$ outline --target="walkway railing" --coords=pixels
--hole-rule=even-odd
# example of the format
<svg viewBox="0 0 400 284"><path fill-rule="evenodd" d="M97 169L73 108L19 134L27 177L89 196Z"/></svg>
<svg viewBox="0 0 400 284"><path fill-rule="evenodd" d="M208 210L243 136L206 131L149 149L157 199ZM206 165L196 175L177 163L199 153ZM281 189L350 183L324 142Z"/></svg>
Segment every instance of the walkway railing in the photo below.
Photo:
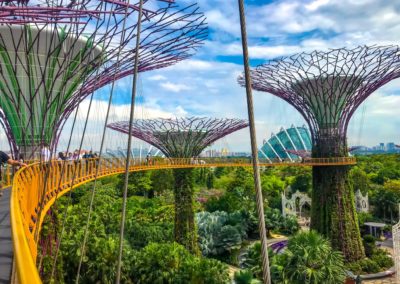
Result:
<svg viewBox="0 0 400 284"><path fill-rule="evenodd" d="M37 247L41 226L46 213L54 203L56 199L60 197L70 190L94 179L97 171L97 178L123 173L125 169L125 159L111 158L103 158L100 160L96 159L73 161L53 161L46 163L35 163L19 170L15 175L13 180L11 202L11 220L16 274L19 283L40 283L41 281L36 267ZM130 165L130 171L152 170L174 168L217 167L226 167L251 166L251 159L241 158L213 158L169 159L155 157L147 160L132 159ZM352 157L342 157L338 158L312 158L297 163L281 161L275 162L260 160L260 166L320 166L353 165L357 161Z"/></svg>

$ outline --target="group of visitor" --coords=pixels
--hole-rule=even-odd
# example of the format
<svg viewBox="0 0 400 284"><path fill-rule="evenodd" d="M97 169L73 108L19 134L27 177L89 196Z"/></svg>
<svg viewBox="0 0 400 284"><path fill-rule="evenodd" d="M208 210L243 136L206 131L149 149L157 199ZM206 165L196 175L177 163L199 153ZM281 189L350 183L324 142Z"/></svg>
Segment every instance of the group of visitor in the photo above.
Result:
<svg viewBox="0 0 400 284"><path fill-rule="evenodd" d="M97 153L93 153L93 151L92 150L88 151L84 150L83 151L79 151L77 148L74 152L59 152L58 155L57 160L62 161L74 161L84 159L91 159L96 158L98 157Z"/></svg>

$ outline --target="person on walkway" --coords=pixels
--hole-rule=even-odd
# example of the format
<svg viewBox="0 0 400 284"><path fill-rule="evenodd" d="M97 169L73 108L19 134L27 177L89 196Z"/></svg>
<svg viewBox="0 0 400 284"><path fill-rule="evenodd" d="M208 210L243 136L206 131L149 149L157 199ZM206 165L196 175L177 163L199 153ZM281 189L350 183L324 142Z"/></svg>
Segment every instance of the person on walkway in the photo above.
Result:
<svg viewBox="0 0 400 284"><path fill-rule="evenodd" d="M65 152L59 152L58 155L58 160L61 161L67 160L67 158L64 153Z"/></svg>
<svg viewBox="0 0 400 284"><path fill-rule="evenodd" d="M8 155L5 152L1 151L0 152L0 165L2 165L6 163L12 166L19 166L23 167L27 166L26 164L20 161L14 160ZM0 182L0 197L1 197L3 193L2 190L2 186L3 186L2 182ZM1 168L0 171L0 179L2 179L1 174Z"/></svg>
<svg viewBox="0 0 400 284"><path fill-rule="evenodd" d="M49 162L51 159L51 152L49 148L49 145L47 143L43 143L41 151L41 161L45 162Z"/></svg>

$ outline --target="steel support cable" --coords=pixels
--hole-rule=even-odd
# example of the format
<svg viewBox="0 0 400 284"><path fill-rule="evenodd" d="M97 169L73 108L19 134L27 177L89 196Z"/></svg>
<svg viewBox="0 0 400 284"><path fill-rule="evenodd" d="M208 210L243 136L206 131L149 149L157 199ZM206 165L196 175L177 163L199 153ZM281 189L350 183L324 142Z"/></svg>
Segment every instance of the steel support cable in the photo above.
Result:
<svg viewBox="0 0 400 284"><path fill-rule="evenodd" d="M107 109L106 116L104 124L102 137L99 154L98 161L94 178L94 182L90 199L89 209L85 228L84 232L84 236L81 248L81 254L78 266L77 273L75 281L76 284L79 283L79 279L84 255L85 255L85 249L88 236L89 227L93 205L96 189L97 183L97 179L101 165L105 138L109 116L112 102L117 72L115 72L113 80L111 86L108 104ZM125 17L123 21L123 24L121 36L120 43L124 40L125 34L126 21L128 14L128 8L131 0L128 0L125 12ZM117 64L116 69L118 70L120 67L120 55L123 48L122 44L120 44L117 56L117 61L116 59ZM140 50L135 50L137 54ZM141 19L141 17L138 18Z"/></svg>
<svg viewBox="0 0 400 284"><path fill-rule="evenodd" d="M52 280L54 276L56 264L57 262L59 250L61 243L65 227L65 222L67 215L67 209L69 205L68 203L65 209L63 216L63 220L60 235L60 239L57 243L54 259L51 274L50 280ZM70 143L71 145L72 135L75 126L77 115L80 106L78 104L78 106L75 112L73 123L71 127L71 130L69 139L67 147L67 152L69 151ZM62 168L55 199L56 198L57 201L58 191L60 187L62 179L63 179L64 175L65 166L67 162L65 159L62 164ZM71 197L71 193L70 192L69 197Z"/></svg>
<svg viewBox="0 0 400 284"><path fill-rule="evenodd" d="M41 134L40 139L41 140L44 138L45 134L45 115L47 111L45 108L45 113L44 113L42 118L43 122ZM79 37L79 29L78 24L73 24L71 21L71 25L70 32L74 32L75 28L76 30L77 40ZM63 65L71 60L72 60L72 56L73 52L70 52L62 64ZM52 34L50 46L52 46L52 44L54 36L58 31L56 23L54 23L54 25L53 29L56 33ZM57 114L60 106L61 93L58 95ZM70 49L74 50L73 49L77 41L75 41ZM45 191L47 181L47 177L45 177L45 184L44 189ZM66 84L63 88L63 92L65 92L67 87ZM48 176L49 167L46 167L46 173ZM47 64L50 57L49 55L46 60L46 64ZM44 162L42 160L42 156L40 154L40 162ZM60 42L61 47L65 44L61 42ZM47 97L48 101L49 100L51 98ZM46 43L48 39L46 36ZM59 76L58 72L56 76ZM41 82L44 84L46 83ZM44 194L41 195L44 196ZM71 20L72 22L72 17Z"/></svg>
<svg viewBox="0 0 400 284"><path fill-rule="evenodd" d="M258 213L258 221L261 243L261 249L263 277L263 283L267 284L271 283L269 267L267 240L264 216L263 198L262 194L260 178L260 172L258 162L258 151L256 139L256 134L254 118L253 102L249 62L247 40L246 25L244 5L244 0L238 0L239 8L241 31L244 67L247 103L250 133L251 142L252 158L256 196L257 209Z"/></svg>
<svg viewBox="0 0 400 284"><path fill-rule="evenodd" d="M135 99L136 93L137 83L137 79L139 60L140 37L141 29L141 22L143 10L143 0L140 0L139 5L139 9L137 25L136 50L135 57L133 78L131 100L130 117L129 121L128 142L126 162L125 169L125 175L123 191L123 195L122 214L120 230L120 239L118 260L117 267L116 279L115 283L119 284L120 282L123 248L124 230L126 210L127 196L128 183L129 173L130 155L132 143L133 122L134 116Z"/></svg>
<svg viewBox="0 0 400 284"><path fill-rule="evenodd" d="M51 275L51 279L53 279L59 251L61 244L66 222L68 208L71 203L71 199L72 189L75 183L77 167L77 161L73 161L75 165L69 192L69 201L66 206L64 210L62 226L60 237L60 239L57 244L52 270ZM94 92L92 92L90 100L87 114L82 135L79 148L79 153L81 152L84 139L88 122L94 95ZM64 160L63 163L60 177L59 179L58 188L60 188L61 183L64 176L65 169L65 165L71 161ZM67 148L68 153L70 146L72 138L72 134L75 127L72 127ZM79 110L79 104L74 118L74 126L75 124L76 118ZM55 196L57 201L58 190Z"/></svg>
<svg viewBox="0 0 400 284"><path fill-rule="evenodd" d="M63 218L60 235L60 238L57 243L53 264L51 274L51 280L53 279L59 251L62 241L67 215L67 210L71 202L72 187L73 187L75 180L76 171L76 167L75 167L72 180L70 187L69 196L68 195L69 201L64 210ZM63 159L62 164L61 171L59 179L56 193L55 200L58 200L58 196L59 190L64 176L66 165L71 162ZM75 113L73 122L70 133L66 150L67 154L69 152L73 134L80 106L78 105ZM85 130L86 127L91 108L93 97L93 92L91 95L87 117L85 123ZM84 130L81 140L80 144L79 151L81 151L82 145L84 138L85 132ZM56 204L53 205L56 206Z"/></svg>
<svg viewBox="0 0 400 284"><path fill-rule="evenodd" d="M67 210L71 202L72 187L73 187L75 182L76 174L77 167L75 167L69 193L69 202L64 210L63 219L60 236L60 240L57 243L51 274L51 281L54 277L54 275L57 261L60 247L61 245L64 232L67 215ZM86 116L84 128L80 143L79 150L79 154L82 149L84 139L91 109L93 99L94 95L94 90L91 94L88 111ZM80 105L79 103L76 111L70 133L66 151L69 152L70 147L72 139L73 132L75 128L75 124ZM64 176L66 164L71 161L64 160L62 164L61 172L58 184L58 188L60 188L61 183ZM96 36L98 30L99 20L96 23L96 28L92 38ZM97 69L96 73L96 77L98 77L101 69ZM111 14L108 19L108 23L110 22ZM56 195L56 201L58 194L58 189Z"/></svg>
<svg viewBox="0 0 400 284"><path fill-rule="evenodd" d="M69 143L71 142L72 134L76 120L78 111L79 111L79 105L75 112L72 126L71 131L71 135L69 141ZM58 189L60 188L61 180L63 175L64 165L63 163L63 167L61 173L60 181L57 188ZM57 258L59 245L60 242L59 242L56 247L56 257L54 262L54 266L55 264ZM41 253L41 260L39 261L38 268L42 267L41 266L43 256ZM53 266L51 274L51 280L53 277L54 272L53 268L55 267ZM56 199L57 201L58 190L56 192ZM64 226L62 226L62 231L63 233ZM57 204L53 205L56 206L56 205ZM68 146L69 149L69 144ZM66 214L66 209L65 212ZM61 235L62 237L62 232ZM41 208L42 210L42 207Z"/></svg>
<svg viewBox="0 0 400 284"><path fill-rule="evenodd" d="M46 195L46 187L47 189L48 180L51 168L51 164L45 167L44 185L43 183L43 187L42 185L43 191L40 193L41 197L40 207L38 211L38 216L40 216L42 212L44 204L44 200ZM79 106L78 107L74 117L73 126L71 129L71 133L70 136L72 136L73 131L75 127ZM67 59L63 61L63 65L66 61L72 60L72 54L73 52L69 53ZM73 31L75 26L76 30L76 34L78 34L78 24L72 26L71 30ZM40 236L38 235L39 231L40 230L36 230L35 235L36 240L38 241ZM65 94L67 86L66 84L62 89L62 94ZM43 124L41 136L41 141L43 138L43 130L45 126ZM42 155L40 155L40 163L47 162L42 160ZM74 47L77 41L76 40L72 46L72 51ZM99 19L96 23L96 28L98 27L99 21ZM68 150L70 145L71 139L69 139ZM54 26L54 30L56 31L58 27ZM60 184L63 176L61 176L60 179L59 186ZM61 98L61 92L58 97ZM63 165L63 170L64 168L65 162ZM43 117L43 121L45 120ZM58 106L57 109L59 110Z"/></svg>

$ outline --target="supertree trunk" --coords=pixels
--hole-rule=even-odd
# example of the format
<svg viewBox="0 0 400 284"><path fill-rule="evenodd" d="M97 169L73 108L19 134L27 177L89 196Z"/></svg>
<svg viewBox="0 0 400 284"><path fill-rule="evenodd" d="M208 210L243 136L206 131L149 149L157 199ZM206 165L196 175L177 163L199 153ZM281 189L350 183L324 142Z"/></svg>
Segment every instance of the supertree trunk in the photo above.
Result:
<svg viewBox="0 0 400 284"><path fill-rule="evenodd" d="M183 245L187 249L194 254L199 254L199 251L197 241L197 233L195 224L193 202L193 169L174 169L175 187L174 186L175 209L175 225L174 230L176 242Z"/></svg>
<svg viewBox="0 0 400 284"><path fill-rule="evenodd" d="M364 249L360 235L358 220L355 208L353 188L349 176L350 166L317 166L313 168L313 187L312 198L311 221L311 229L315 230L330 239L334 248L342 251L346 261L350 262L358 260L365 257ZM325 157L334 156L339 157L347 155L347 149L345 139L334 137L336 138L320 139L316 144L313 151L313 157Z"/></svg>

